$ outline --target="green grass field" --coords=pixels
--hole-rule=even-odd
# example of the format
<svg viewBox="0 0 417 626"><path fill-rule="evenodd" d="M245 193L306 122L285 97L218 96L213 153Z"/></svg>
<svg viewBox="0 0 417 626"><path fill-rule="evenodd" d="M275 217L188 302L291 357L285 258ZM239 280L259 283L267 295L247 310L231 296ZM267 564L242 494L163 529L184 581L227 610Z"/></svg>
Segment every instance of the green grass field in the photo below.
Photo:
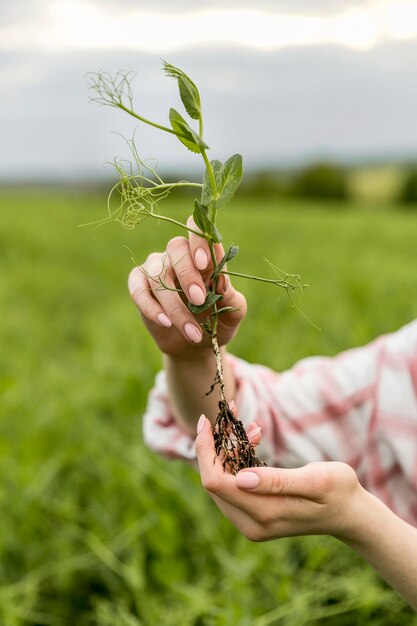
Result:
<svg viewBox="0 0 417 626"><path fill-rule="evenodd" d="M296 538L263 544L248 543L220 514L200 486L197 474L183 463L159 459L142 445L141 415L161 359L129 299L125 281L132 264L126 244L141 262L151 250L161 249L174 231L163 224L144 223L141 231L127 232L115 223L98 229L77 226L104 216L105 198L91 195L37 192L0 195L1 321L0 386L1 395L0 444L1 501L0 532L0 626L266 626L270 625L385 626L417 624L417 618L369 567L336 540L325 537ZM292 307L286 295L269 287L243 281L236 283L248 296L249 314L231 350L244 358L284 370L299 358L314 354L334 354L343 349L362 344L413 319L417 313L417 215L391 207L367 212L366 207L322 206L297 203L257 206L241 199L225 209L220 221L226 244L239 243L242 251L234 263L237 270L268 274L263 256L289 272L297 272L311 286L299 304L304 314L323 330L319 332ZM167 208L178 216L188 215L183 198Z"/></svg>

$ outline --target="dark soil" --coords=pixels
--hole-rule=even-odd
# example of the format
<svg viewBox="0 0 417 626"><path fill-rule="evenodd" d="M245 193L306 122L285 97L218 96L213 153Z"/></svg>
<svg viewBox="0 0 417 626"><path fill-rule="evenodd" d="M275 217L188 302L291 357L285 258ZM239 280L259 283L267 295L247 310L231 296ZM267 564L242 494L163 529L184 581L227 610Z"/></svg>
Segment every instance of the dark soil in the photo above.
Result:
<svg viewBox="0 0 417 626"><path fill-rule="evenodd" d="M213 430L216 454L221 458L224 470L229 471L234 475L239 471L245 468L265 466L266 464L257 458L253 444L249 440L242 422L238 419L230 409L226 401L220 399L219 404L219 412Z"/></svg>

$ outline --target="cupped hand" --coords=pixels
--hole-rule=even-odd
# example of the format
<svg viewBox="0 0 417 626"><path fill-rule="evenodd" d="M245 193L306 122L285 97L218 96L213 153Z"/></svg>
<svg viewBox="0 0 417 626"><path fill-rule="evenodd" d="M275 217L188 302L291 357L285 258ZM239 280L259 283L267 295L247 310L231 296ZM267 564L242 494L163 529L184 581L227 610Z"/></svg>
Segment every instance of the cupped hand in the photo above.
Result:
<svg viewBox="0 0 417 626"><path fill-rule="evenodd" d="M248 539L255 541L264 541L291 536L311 534L331 534L344 540L355 539L358 531L359 517L365 491L360 485L353 469L347 464L336 462L317 462L295 469L281 469L269 467L260 467L242 470L235 476L224 471L219 459L215 454L213 437L210 422L202 415L199 425L199 432L196 439L196 451L200 470L202 485L214 500L219 508Z"/></svg>
<svg viewBox="0 0 417 626"><path fill-rule="evenodd" d="M209 338L203 335L200 323L206 320L208 311L196 316L192 314L187 305L188 300L195 305L201 305L205 301L207 289L213 270L213 265L207 240L190 231L189 238L179 237L170 240L164 253L151 253L142 265L133 269L129 276L128 285L131 296L139 310L146 326L163 353L177 355L190 352L190 347L206 350L210 348ZM223 297L219 302L220 307L231 307L236 310L219 315L218 330L218 345L225 345L232 339L246 313L246 302L244 296L233 288L228 276L220 275L217 292ZM216 258L219 262L224 255L224 250L221 244L214 244ZM186 224L194 230L199 231L191 216Z"/></svg>

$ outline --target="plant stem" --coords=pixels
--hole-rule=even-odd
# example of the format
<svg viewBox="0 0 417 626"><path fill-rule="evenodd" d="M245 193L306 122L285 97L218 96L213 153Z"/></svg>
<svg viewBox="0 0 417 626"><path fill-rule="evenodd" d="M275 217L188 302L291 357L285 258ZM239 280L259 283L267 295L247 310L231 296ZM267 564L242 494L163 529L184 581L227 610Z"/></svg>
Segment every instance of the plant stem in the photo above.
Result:
<svg viewBox="0 0 417 626"><path fill-rule="evenodd" d="M223 270L219 273L253 280L261 282L268 283L287 288L292 288L294 289L299 288L303 289L309 286L306 284L294 285L294 284L282 279L269 279L261 277L251 275L243 273L226 270Z"/></svg>
<svg viewBox="0 0 417 626"><path fill-rule="evenodd" d="M184 181L173 183L166 183L160 184L156 183L153 181L151 182L154 182L154 187L157 187L158 189L171 188L186 187L201 188L204 186L200 183L195 183ZM152 188L150 187L150 189L154 189Z"/></svg>
<svg viewBox="0 0 417 626"><path fill-rule="evenodd" d="M212 308L213 309L210 336L213 353L215 358L216 374L215 380L218 382L220 389L220 400L226 403L225 392L225 386L222 362L221 355L217 339L218 314L217 303L215 302ZM208 241L214 272L216 272L218 266L213 240ZM212 293L216 293L217 289L218 279L219 274L216 274L214 280L213 279Z"/></svg>
<svg viewBox="0 0 417 626"><path fill-rule="evenodd" d="M213 331L210 336L214 355L215 356L216 374L216 378L218 381L220 389L220 399L226 403L225 392L225 386L224 379L222 362L220 350L217 339L217 332Z"/></svg>
<svg viewBox="0 0 417 626"><path fill-rule="evenodd" d="M174 131L174 130L156 123L149 120L139 115L134 111L130 109L123 104L118 102L118 107L132 116L147 124L164 131L178 136L178 133Z"/></svg>
<svg viewBox="0 0 417 626"><path fill-rule="evenodd" d="M206 234L196 230L172 218L155 213L152 211L145 210L145 212L148 216L164 221L172 223L179 227L197 235L202 238L205 238L210 243L211 239Z"/></svg>
<svg viewBox="0 0 417 626"><path fill-rule="evenodd" d="M212 190L214 202L213 204L215 205L215 201L218 199L219 195L213 169L209 160L206 153L205 149L202 149L201 151L207 171L209 177L210 183ZM215 224L217 211L214 205L213 210L211 217L212 222Z"/></svg>

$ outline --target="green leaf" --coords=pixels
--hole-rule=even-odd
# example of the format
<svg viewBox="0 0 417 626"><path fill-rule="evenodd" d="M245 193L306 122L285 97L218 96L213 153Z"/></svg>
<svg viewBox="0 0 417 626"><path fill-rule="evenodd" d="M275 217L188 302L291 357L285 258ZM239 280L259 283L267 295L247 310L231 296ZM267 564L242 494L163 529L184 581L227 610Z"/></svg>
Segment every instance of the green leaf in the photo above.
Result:
<svg viewBox="0 0 417 626"><path fill-rule="evenodd" d="M217 277L220 273L226 263L236 257L239 252L239 246L235 245L231 245L233 246L230 246L226 253L219 263L217 268L215 272L213 274L213 278Z"/></svg>
<svg viewBox="0 0 417 626"><path fill-rule="evenodd" d="M164 61L163 62L165 72L167 76L177 79L181 99L189 116L194 119L200 119L201 115L201 101L198 89L194 82L180 69Z"/></svg>
<svg viewBox="0 0 417 626"><path fill-rule="evenodd" d="M192 304L193 303L188 302L188 306L189 310L195 314L201 313L209 308L217 301L223 297L219 294L215 294L210 291L207 295L205 302L201 305L197 306Z"/></svg>
<svg viewBox="0 0 417 626"><path fill-rule="evenodd" d="M203 178L202 203L208 206L212 201L216 209L220 208L226 204L233 196L241 181L243 172L242 169L242 158L240 154L236 154L231 157L222 165L220 161L216 160L211 161L211 163L217 188L218 198L215 200L208 172L205 170Z"/></svg>
<svg viewBox="0 0 417 626"><path fill-rule="evenodd" d="M206 169L203 176L203 183L202 196L201 201L203 205L208 206L214 200L212 188L209 175L207 169ZM210 163L213 170L215 180L217 185L217 179L219 175L222 168L222 163L218 160L212 160Z"/></svg>
<svg viewBox="0 0 417 626"><path fill-rule="evenodd" d="M228 202L232 198L240 183L242 178L242 158L240 154L235 154L226 161L220 171L216 178L217 189L219 194L219 198L216 202L216 208L219 208Z"/></svg>
<svg viewBox="0 0 417 626"><path fill-rule="evenodd" d="M199 227L201 231L210 236L212 240L216 243L220 243L222 239L221 235L214 223L213 223L209 217L208 211L207 207L195 200L194 208L193 217L195 224Z"/></svg>
<svg viewBox="0 0 417 626"><path fill-rule="evenodd" d="M191 151L197 153L201 153L202 149L208 149L208 147L198 134L190 127L184 119L175 109L171 108L170 110L169 117L172 127L178 139Z"/></svg>

